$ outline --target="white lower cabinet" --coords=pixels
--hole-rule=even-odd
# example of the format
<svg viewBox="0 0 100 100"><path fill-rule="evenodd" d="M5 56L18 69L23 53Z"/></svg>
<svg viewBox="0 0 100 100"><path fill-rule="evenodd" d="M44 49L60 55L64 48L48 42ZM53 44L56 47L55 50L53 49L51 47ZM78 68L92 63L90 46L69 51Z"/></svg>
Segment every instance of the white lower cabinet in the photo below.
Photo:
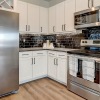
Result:
<svg viewBox="0 0 100 100"><path fill-rule="evenodd" d="M19 55L19 84L20 84L30 81L44 77L48 76L47 75L47 51L36 51L30 52L31 51L27 52L20 52Z"/></svg>
<svg viewBox="0 0 100 100"><path fill-rule="evenodd" d="M48 52L48 76L52 78L56 79L56 59L55 52Z"/></svg>
<svg viewBox="0 0 100 100"><path fill-rule="evenodd" d="M67 85L67 53L62 52L58 52L50 51L48 53L48 76L53 79L63 84Z"/></svg>
<svg viewBox="0 0 100 100"><path fill-rule="evenodd" d="M34 50L33 55L33 79L36 79L47 76L47 51L37 51L35 52Z"/></svg>
<svg viewBox="0 0 100 100"><path fill-rule="evenodd" d="M19 82L20 84L34 80L45 77L49 76L48 77L53 79L65 85L67 85L67 53L63 52L52 51L48 51L48 55L47 56L47 52L45 49L44 51L43 50L39 51L35 51L21 52L19 54Z"/></svg>
<svg viewBox="0 0 100 100"><path fill-rule="evenodd" d="M57 71L57 80L58 80L63 83L67 84L67 59L63 58L65 59L61 58L58 58L58 62Z"/></svg>
<svg viewBox="0 0 100 100"><path fill-rule="evenodd" d="M28 81L31 80L33 75L32 74L32 52L22 52L20 53L19 54L19 82L20 84Z"/></svg>

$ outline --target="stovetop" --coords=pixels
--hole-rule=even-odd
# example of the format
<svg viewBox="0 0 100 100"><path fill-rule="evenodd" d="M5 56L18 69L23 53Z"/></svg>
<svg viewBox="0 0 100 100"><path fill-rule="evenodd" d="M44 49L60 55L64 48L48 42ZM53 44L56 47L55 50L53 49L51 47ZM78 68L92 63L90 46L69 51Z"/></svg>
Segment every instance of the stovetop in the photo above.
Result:
<svg viewBox="0 0 100 100"><path fill-rule="evenodd" d="M68 53L73 54L81 55L94 57L99 57L100 59L100 51L96 50L75 50L71 51L68 51Z"/></svg>

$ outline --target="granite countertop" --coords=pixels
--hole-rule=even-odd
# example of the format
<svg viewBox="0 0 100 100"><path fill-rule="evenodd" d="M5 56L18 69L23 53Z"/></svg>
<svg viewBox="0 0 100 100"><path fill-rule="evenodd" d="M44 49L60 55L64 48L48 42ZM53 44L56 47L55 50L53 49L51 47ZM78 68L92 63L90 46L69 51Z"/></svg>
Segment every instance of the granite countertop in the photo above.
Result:
<svg viewBox="0 0 100 100"><path fill-rule="evenodd" d="M79 50L77 49L65 48L60 48L48 49L43 49L42 47L38 47L36 48L19 48L19 52L32 51L47 50L57 51L66 52L72 50Z"/></svg>

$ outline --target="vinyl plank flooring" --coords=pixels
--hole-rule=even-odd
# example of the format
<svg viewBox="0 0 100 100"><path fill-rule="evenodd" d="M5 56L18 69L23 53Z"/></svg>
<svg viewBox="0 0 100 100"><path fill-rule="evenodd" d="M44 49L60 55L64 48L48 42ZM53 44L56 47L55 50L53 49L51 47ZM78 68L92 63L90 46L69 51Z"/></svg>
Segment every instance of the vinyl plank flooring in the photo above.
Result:
<svg viewBox="0 0 100 100"><path fill-rule="evenodd" d="M86 100L82 98L71 92L66 89L68 88L63 85L59 84L59 83L47 78L43 78L45 79L42 79L34 81L24 84L19 87L19 92L16 94L11 95L4 97L0 98L0 100Z"/></svg>

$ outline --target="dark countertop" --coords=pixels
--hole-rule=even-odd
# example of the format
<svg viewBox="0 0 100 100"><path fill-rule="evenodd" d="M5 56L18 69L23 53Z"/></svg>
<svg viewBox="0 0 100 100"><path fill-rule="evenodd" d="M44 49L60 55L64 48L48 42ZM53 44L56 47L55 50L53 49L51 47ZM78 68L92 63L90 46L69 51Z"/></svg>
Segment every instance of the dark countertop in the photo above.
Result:
<svg viewBox="0 0 100 100"><path fill-rule="evenodd" d="M64 48L60 48L48 49L44 49L41 47L37 47L39 48L19 48L19 52L32 51L47 50L56 51L58 51L65 52L73 50L79 50L77 49Z"/></svg>
<svg viewBox="0 0 100 100"><path fill-rule="evenodd" d="M73 51L69 51L66 53L78 55L87 56L93 57L100 58L100 52L94 51L96 52L92 51L80 50L71 50Z"/></svg>

